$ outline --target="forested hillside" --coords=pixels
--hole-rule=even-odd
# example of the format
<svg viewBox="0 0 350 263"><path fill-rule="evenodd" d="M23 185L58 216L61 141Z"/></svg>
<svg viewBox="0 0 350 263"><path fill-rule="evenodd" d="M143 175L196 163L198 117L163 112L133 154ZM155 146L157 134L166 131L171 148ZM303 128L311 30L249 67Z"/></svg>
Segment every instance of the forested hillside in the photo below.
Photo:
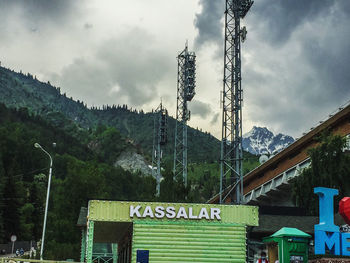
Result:
<svg viewBox="0 0 350 263"><path fill-rule="evenodd" d="M201 200L199 189L189 192L190 186L186 189L176 182L172 182L172 174L167 167L164 173L165 179L162 184L160 197L155 199L155 181L151 176L146 177L139 174L133 174L113 165L114 159L122 151L133 146L114 128L100 126L93 131L80 130L71 123L69 134L65 131L69 125L69 121L62 118L63 126L54 126L38 116L31 116L25 108L17 110L7 108L0 103L0 242L8 242L8 238L13 234L17 235L19 240L40 240L42 228L44 206L47 186L49 159L45 153L34 147L34 143L39 143L53 156L53 173L50 198L47 237L47 258L61 259L78 257L80 235L76 223L81 206L86 206L89 199L164 201L184 201L193 202ZM79 134L80 141L70 134ZM53 147L52 142L57 144Z"/></svg>
<svg viewBox="0 0 350 263"><path fill-rule="evenodd" d="M93 129L99 125L104 125L117 128L123 135L130 138L144 150L144 154L151 154L153 138L153 127L154 113L144 113L141 109L140 111L129 109L127 105L113 105L90 109L81 101L66 97L66 94L61 94L60 89L53 86L48 83L43 83L37 80L34 75L18 73L2 67L0 67L0 101L9 107L19 108L24 107L28 108L29 112L37 114L56 122L60 122L60 116L55 116L59 113L71 120L82 128L89 128ZM188 153L189 162L210 161L208 162L217 161L219 157L220 145L219 141L214 136L196 129L188 127L188 144L189 148ZM169 142L166 146L164 155L166 159L171 159L173 154L174 140L175 120L169 116L168 123L169 125L168 130Z"/></svg>
<svg viewBox="0 0 350 263"><path fill-rule="evenodd" d="M181 183L173 182L172 165L175 120L169 117L168 144L165 150L162 166L164 169L160 197L155 198L155 181L152 177L126 171L119 167L115 167L115 160L125 151L139 152L149 160L151 155L154 113L146 113L130 109L125 105L119 106L115 105L89 109L83 102L73 100L60 93L60 89L39 81L32 75L19 73L0 67L0 242L7 242L11 234L16 234L19 240L32 240L39 241L41 237L49 160L46 154L33 146L37 142L53 156L53 170L47 230L46 258L57 259L78 258L80 232L76 225L81 205L86 207L88 199L132 200L178 202L205 202L219 190L219 165L218 161L220 150L219 141L211 135L192 128L188 128L189 162L189 185L185 189ZM244 172L249 171L257 165L257 157L248 153L244 153Z"/></svg>
<svg viewBox="0 0 350 263"><path fill-rule="evenodd" d="M34 143L38 142L51 153L54 161L48 224L48 238L47 246L49 254L64 251L65 257L74 256L72 251L79 251L79 232L75 226L78 214L81 206L86 206L88 199L141 200L154 200L155 183L153 178L133 175L119 168L114 167L111 163L103 161L105 152L97 150L93 152L84 144L58 127L54 127L41 118L29 115L25 108L18 111L7 109L4 105L0 105L0 202L1 206L0 215L0 241L5 243L11 234L16 234L20 240L39 240L41 236L43 213L47 183L49 159L40 149L34 148ZM116 129L102 127L93 132L77 132L87 141L95 141L95 145L113 145L109 149L109 155L117 154L124 147L129 147ZM52 142L56 142L56 147L52 147ZM49 240L56 240L54 244ZM111 144L111 140L117 143Z"/></svg>

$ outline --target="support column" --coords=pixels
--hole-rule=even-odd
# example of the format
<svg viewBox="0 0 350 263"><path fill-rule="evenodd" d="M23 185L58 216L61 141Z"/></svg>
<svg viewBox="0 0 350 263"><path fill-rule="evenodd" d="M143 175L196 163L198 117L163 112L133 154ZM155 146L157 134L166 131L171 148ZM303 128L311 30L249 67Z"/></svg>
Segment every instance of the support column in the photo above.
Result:
<svg viewBox="0 0 350 263"><path fill-rule="evenodd" d="M118 257L118 244L116 243L112 243L112 247L113 259L113 263L117 263Z"/></svg>
<svg viewBox="0 0 350 263"><path fill-rule="evenodd" d="M81 249L80 262L84 262L85 261L86 245L86 234L87 232L85 228L82 228L81 246Z"/></svg>
<svg viewBox="0 0 350 263"><path fill-rule="evenodd" d="M94 232L94 221L90 220L88 222L87 236L87 240L86 257L86 262L88 263L92 263L93 246Z"/></svg>

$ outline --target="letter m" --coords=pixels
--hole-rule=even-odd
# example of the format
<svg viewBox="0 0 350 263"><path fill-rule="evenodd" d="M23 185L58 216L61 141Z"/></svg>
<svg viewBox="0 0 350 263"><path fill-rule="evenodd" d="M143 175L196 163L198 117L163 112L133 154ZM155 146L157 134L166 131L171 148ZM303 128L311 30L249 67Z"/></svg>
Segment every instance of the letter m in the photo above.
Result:
<svg viewBox="0 0 350 263"><path fill-rule="evenodd" d="M326 245L329 250L331 254L338 255L340 255L340 233L338 232L327 232L319 230L315 231L315 254L327 254L325 253Z"/></svg>

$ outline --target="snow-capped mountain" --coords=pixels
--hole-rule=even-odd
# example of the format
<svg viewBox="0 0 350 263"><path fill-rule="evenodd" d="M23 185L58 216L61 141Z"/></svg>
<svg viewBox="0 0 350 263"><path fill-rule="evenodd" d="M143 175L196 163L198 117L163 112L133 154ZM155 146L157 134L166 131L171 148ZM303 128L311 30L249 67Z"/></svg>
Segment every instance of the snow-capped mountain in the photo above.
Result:
<svg viewBox="0 0 350 263"><path fill-rule="evenodd" d="M256 155L265 154L274 154L282 150L295 141L291 136L280 134L275 135L265 127L258 127L254 126L251 131L243 135L243 139L242 144L244 150Z"/></svg>

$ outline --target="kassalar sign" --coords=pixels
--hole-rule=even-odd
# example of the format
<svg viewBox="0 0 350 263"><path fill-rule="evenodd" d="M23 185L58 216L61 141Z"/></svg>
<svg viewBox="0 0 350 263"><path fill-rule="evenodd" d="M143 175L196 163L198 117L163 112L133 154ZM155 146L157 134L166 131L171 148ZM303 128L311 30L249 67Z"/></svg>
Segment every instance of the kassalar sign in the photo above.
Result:
<svg viewBox="0 0 350 263"><path fill-rule="evenodd" d="M135 206L130 204L130 218L156 218L160 219L165 217L169 219L179 219L184 218L182 219L198 220L202 219L213 220L221 220L220 212L221 213L220 208L212 207L207 209L207 207L203 207L196 213L192 207L185 207L181 206L177 208L173 206L157 206L153 208L150 206L145 206L144 208L140 205Z"/></svg>

